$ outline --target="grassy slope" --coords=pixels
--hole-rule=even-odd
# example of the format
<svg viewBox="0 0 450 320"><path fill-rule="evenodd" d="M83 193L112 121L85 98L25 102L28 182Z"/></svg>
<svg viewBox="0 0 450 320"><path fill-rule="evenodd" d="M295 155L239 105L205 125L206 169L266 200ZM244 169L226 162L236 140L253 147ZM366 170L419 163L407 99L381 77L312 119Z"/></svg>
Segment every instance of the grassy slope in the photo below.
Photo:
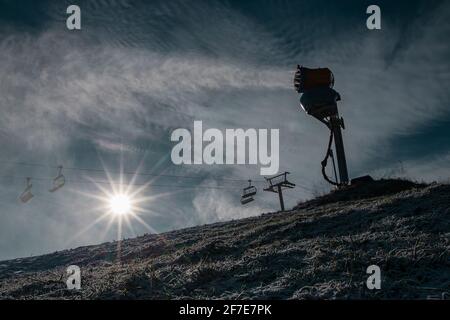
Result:
<svg viewBox="0 0 450 320"><path fill-rule="evenodd" d="M339 298L414 298L447 297L450 290L450 185L421 186L397 181L379 181L368 187L336 192L299 205L292 211L185 229L158 235L149 235L123 241L121 245L121 264L117 263L117 242L79 248L42 256L0 262L0 298L45 298L121 299L136 298L144 299L173 298L263 298ZM82 268L82 291L69 291L65 289L65 267L74 263ZM372 264L380 266L382 273L382 289L377 291L366 290L366 267Z"/></svg>

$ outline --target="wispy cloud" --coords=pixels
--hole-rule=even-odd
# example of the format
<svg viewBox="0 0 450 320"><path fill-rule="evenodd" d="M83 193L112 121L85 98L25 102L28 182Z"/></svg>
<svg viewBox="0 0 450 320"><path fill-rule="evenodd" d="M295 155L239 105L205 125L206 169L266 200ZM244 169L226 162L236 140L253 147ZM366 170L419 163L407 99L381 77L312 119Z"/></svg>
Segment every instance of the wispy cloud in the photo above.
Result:
<svg viewBox="0 0 450 320"><path fill-rule="evenodd" d="M55 21L39 32L12 31L0 41L0 73L7 76L0 81L0 140L9 160L91 165L98 163L96 150L115 160L119 152L124 152L128 164L134 165L149 151L144 170L151 170L157 162L170 152L170 130L179 127L191 127L194 119L203 121L205 127L228 128L280 128L280 169L291 171L291 178L299 187L285 196L288 207L329 187L321 180L319 163L324 155L328 135L324 126L300 111L296 94L291 87L292 73L296 63L312 66L328 66L334 71L337 88L343 99L339 106L346 121L345 141L351 173L368 171L366 164L376 157L389 158L387 151L393 138L413 132L419 127L448 114L449 48L445 41L450 31L446 15L450 8L446 3L430 13L429 21L409 21L410 26L420 31L408 37L399 50L402 33L392 21L385 19L382 32L362 32L358 29L325 37L320 25L299 23L303 27L283 33L275 32L266 25L224 4L199 3L188 5L161 2L154 6L135 7L127 1L113 2L90 1L85 10L85 29L79 34L70 34L57 26L63 19L60 13L61 4L48 10ZM26 255L37 238L42 242L42 251L55 249L52 245L73 231L74 224L80 227L93 217L80 218L79 211L71 209L83 205L83 199L60 195L57 201L63 205L57 209L38 200L28 207L20 206L11 200L20 191L22 181L2 182L2 191L7 194L7 205L0 228L1 242L13 247L0 249L0 256ZM159 203L164 213L160 218L150 217L160 231L189 225L249 216L278 208L278 199L262 191L261 182L255 202L243 209L239 203L240 183L233 183L223 190L196 190ZM226 184L219 178L258 179L258 168L252 166L200 167L166 168L166 170L211 177L202 184ZM430 165L411 159L409 175L417 180L448 175L448 149ZM30 175L45 174L41 171L10 165L2 171ZM96 242L97 229L82 238L82 243ZM296 25L296 21L285 19L283 25ZM16 245L17 233L27 234ZM61 212L65 219L57 218L51 212ZM302 46L292 44L300 36ZM380 163L381 170L390 166Z"/></svg>

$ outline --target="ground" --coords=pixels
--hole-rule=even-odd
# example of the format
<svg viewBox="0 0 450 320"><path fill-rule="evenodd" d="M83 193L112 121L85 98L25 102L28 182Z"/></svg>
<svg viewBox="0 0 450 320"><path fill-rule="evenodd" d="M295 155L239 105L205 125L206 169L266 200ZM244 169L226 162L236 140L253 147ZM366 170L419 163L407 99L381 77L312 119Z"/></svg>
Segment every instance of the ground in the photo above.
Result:
<svg viewBox="0 0 450 320"><path fill-rule="evenodd" d="M334 192L298 205L291 211L265 214L256 217L201 226L155 235L146 235L121 242L120 257L117 252L117 242L77 248L46 255L0 262L0 299L247 299L449 299L450 288L450 185L442 184L426 185L397 180L381 180L362 186ZM67 290L66 285L66 267L73 264L81 268L82 290ZM368 290L366 284L368 266L374 264L381 268L381 290Z"/></svg>

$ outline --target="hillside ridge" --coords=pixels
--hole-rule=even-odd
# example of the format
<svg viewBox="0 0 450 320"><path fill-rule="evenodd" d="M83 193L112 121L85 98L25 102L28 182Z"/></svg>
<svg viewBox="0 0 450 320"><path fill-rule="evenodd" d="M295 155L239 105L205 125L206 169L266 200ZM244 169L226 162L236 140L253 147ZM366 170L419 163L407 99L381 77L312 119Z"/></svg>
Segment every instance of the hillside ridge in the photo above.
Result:
<svg viewBox="0 0 450 320"><path fill-rule="evenodd" d="M186 298L251 299L361 299L444 298L448 296L450 285L450 184L417 184L400 180L382 180L364 188L337 191L297 205L291 211L265 214L260 216L182 229L160 234L147 235L121 241L121 251L117 252L117 242L82 247L34 257L22 258L0 262L0 299L182 299ZM82 290L67 290L65 282L66 266L77 264L82 270ZM367 278L366 267L377 264L382 272L382 289L373 291L367 289L365 282Z"/></svg>

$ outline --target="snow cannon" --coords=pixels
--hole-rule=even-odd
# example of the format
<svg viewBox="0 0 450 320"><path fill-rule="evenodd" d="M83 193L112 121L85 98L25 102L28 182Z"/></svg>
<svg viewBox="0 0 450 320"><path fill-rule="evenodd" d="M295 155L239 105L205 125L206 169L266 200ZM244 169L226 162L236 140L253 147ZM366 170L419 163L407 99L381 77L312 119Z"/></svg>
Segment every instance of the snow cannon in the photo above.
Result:
<svg viewBox="0 0 450 320"><path fill-rule="evenodd" d="M296 91L300 94L300 104L303 110L323 123L330 129L330 137L327 152L325 158L321 163L322 167L322 174L325 180L330 183L339 187L348 185L349 181L341 129L345 129L343 118L339 117L337 102L341 100L339 93L333 89L334 85L334 76L330 69L326 68L311 69L298 65L294 78L294 86ZM328 157L332 158L334 168L334 156L332 150L332 143L334 137L335 143L335 148L339 171L339 180L335 169L335 181L332 181L327 175L325 171L327 165Z"/></svg>

